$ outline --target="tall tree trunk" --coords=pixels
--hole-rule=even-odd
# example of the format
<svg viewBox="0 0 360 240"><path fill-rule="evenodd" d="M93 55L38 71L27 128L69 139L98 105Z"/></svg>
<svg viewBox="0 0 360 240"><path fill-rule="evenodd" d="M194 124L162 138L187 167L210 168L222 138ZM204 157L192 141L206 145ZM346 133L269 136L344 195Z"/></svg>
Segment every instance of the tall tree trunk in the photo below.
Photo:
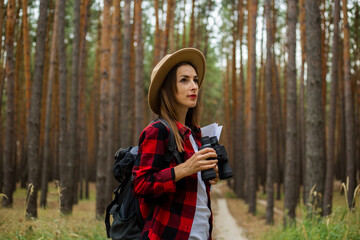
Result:
<svg viewBox="0 0 360 240"><path fill-rule="evenodd" d="M141 9L142 0L135 0L135 8L136 6L135 15L135 31L137 44L136 45L135 81L135 107L136 105L135 114L136 128L135 133L135 137L139 137L143 128L145 123L144 120L144 108L145 100L144 91L143 68L144 52L143 48L142 25L142 7Z"/></svg>
<svg viewBox="0 0 360 240"><path fill-rule="evenodd" d="M325 216L331 215L332 209L333 185L334 177L334 171L335 147L335 141L336 107L337 91L338 71L339 41L339 32L340 10L340 0L335 0L334 2L335 6L333 20L333 24L334 28L333 33L332 56L332 62L331 81L330 104L330 108L328 125L328 138L326 170L326 174L324 198L324 205L323 207Z"/></svg>
<svg viewBox="0 0 360 240"><path fill-rule="evenodd" d="M298 181L296 172L297 160L297 123L296 119L297 113L297 105L296 68L296 35L297 13L297 0L288 0L287 24L287 46L288 50L287 73L287 96L286 103L287 101L286 118L286 151L285 168L284 191L285 198L284 203L285 211L287 211L287 216L285 216L285 225L287 222L287 218L288 216L290 221L294 221L295 217L295 211L297 200L297 189Z"/></svg>
<svg viewBox="0 0 360 240"><path fill-rule="evenodd" d="M81 200L83 197L83 187L84 173L84 169L87 164L87 159L88 159L86 151L87 147L86 126L86 106L85 95L87 87L86 68L87 70L87 45L86 36L88 29L88 23L90 15L91 0L87 0L82 2L80 18L81 18L80 31L80 36L79 59L79 105L78 131L78 137L80 145L79 152L79 170L77 171L79 175L79 183L80 185L79 196Z"/></svg>
<svg viewBox="0 0 360 240"><path fill-rule="evenodd" d="M99 142L97 162L97 173L96 181L97 195L96 214L97 218L102 218L105 210L107 198L106 195L106 188L103 187L106 186L106 178L112 176L107 176L107 167L106 169L107 157L108 151L107 149L109 136L108 129L109 128L108 123L109 113L108 109L109 99L109 72L110 46L111 22L110 10L111 4L111 0L104 1L104 6L102 19L101 40L101 67L100 94L100 103L99 136Z"/></svg>
<svg viewBox="0 0 360 240"><path fill-rule="evenodd" d="M249 185L248 199L249 201L249 213L255 214L256 212L256 152L256 87L256 28L257 8L258 0L248 0L249 7L249 15L248 24L249 28L248 37L249 50L248 67L248 74L247 78L250 83L250 107L249 126L249 130L247 134L247 145L248 151L247 155L249 167L249 179L248 177Z"/></svg>
<svg viewBox="0 0 360 240"><path fill-rule="evenodd" d="M304 78L305 70L306 50L306 46L305 23L305 0L299 0L299 20L300 24L301 46L301 66L299 94L299 121L298 126L299 138L299 163L303 167L299 168L300 173L299 173L301 180L301 184L304 186L306 160L305 158L306 154L305 143L305 124L304 93ZM303 203L305 203L304 192L305 187L303 190Z"/></svg>
<svg viewBox="0 0 360 240"><path fill-rule="evenodd" d="M46 198L48 187L48 167L50 159L50 130L52 106L52 100L53 84L55 76L56 61L57 41L58 14L58 7L59 3L57 2L56 4L53 23L53 30L51 42L50 59L50 63L48 75L48 80L46 98L45 120L44 141L44 155L42 161L42 170L41 187L41 191L40 206L46 208Z"/></svg>
<svg viewBox="0 0 360 240"><path fill-rule="evenodd" d="M73 32L74 34L72 50L72 72L71 77L70 100L70 113L69 117L67 133L68 143L68 151L66 163L65 185L61 187L64 188L62 192L64 202L63 203L63 209L62 213L67 214L71 214L75 198L76 190L75 185L77 184L77 180L75 178L75 168L77 156L77 132L78 110L78 98L79 56L79 49L80 15L80 0L76 0L74 3L74 30Z"/></svg>
<svg viewBox="0 0 360 240"><path fill-rule="evenodd" d="M59 70L59 115L60 119L59 124L59 166L60 170L59 174L60 178L60 187L62 188L67 185L67 164L66 164L68 152L67 137L67 131L66 133L67 125L67 79L66 56L65 35L65 0L57 0L59 5L58 18L58 48ZM65 200L66 195L61 194L60 201L60 211L65 214L69 212L69 209L67 208L66 199Z"/></svg>
<svg viewBox="0 0 360 240"><path fill-rule="evenodd" d="M6 90L7 94L6 124L5 133L4 160L3 164L4 174L4 194L8 197L3 197L2 203L3 207L12 207L13 200L13 196L15 179L15 172L13 164L15 155L16 144L15 133L15 89L14 66L14 37L16 18L16 7L15 0L9 0L7 7L6 35L5 40L6 62L5 70L5 74L7 81L7 86Z"/></svg>
<svg viewBox="0 0 360 240"><path fill-rule="evenodd" d="M155 67L155 66L161 59L160 54L161 56L161 40L160 35L161 37L160 29L159 16L159 0L154 0L154 7L156 23L155 27L154 46L154 52L153 63L153 67ZM124 18L124 31L125 29L125 20ZM125 37L124 39L124 44L125 42Z"/></svg>
<svg viewBox="0 0 360 240"><path fill-rule="evenodd" d="M3 65L4 57L2 51L2 47L0 47L0 94L0 98L1 100L3 95L5 82L5 77ZM0 46L3 46L3 32L4 14L4 0L0 0ZM0 124L0 152L3 152L3 135L4 137L3 130L3 126L4 125ZM0 192L3 192L3 170L0 170ZM3 154L0 154L0 168L3 169ZM2 109L2 104L0 104L0 122L3 122Z"/></svg>
<svg viewBox="0 0 360 240"><path fill-rule="evenodd" d="M189 42L188 46L190 47L194 47L195 29L195 0L192 0L192 8L190 20L191 21L190 24L190 35Z"/></svg>
<svg viewBox="0 0 360 240"><path fill-rule="evenodd" d="M346 123L345 121L346 131L346 175L349 182L348 189L348 197L347 195L349 209L354 208L353 196L356 184L355 171L355 152L354 117L352 89L351 77L350 70L351 66L350 45L350 26L348 20L348 15L347 0L343 0L342 11L343 9L343 19L344 25L343 29L344 33L344 47L343 51L344 59L344 79L345 111L345 115Z"/></svg>
<svg viewBox="0 0 360 240"><path fill-rule="evenodd" d="M27 217L37 217L37 192L39 187L40 173L39 150L40 124L40 110L42 94L42 88L44 72L45 51L46 45L47 17L48 0L41 0L40 3L37 37L34 75L31 94L31 103L29 116L28 135L28 151L29 173L27 200L28 205L27 206L26 213Z"/></svg>
<svg viewBox="0 0 360 240"><path fill-rule="evenodd" d="M166 55L169 49L169 45L173 44L173 34L174 16L175 4L175 0L167 0L167 14L165 28L164 41L164 45L163 52L164 52L163 56Z"/></svg>
<svg viewBox="0 0 360 240"><path fill-rule="evenodd" d="M272 93L272 62L273 56L272 49L273 51L272 26L271 0L265 0L265 14L266 20L267 38L267 42L266 46L267 50L266 59L265 74L266 96L266 150L267 166L266 173L267 177L266 182L267 202L266 213L266 224L272 224L274 221L274 172L273 165L274 167L273 140L273 134L272 113L273 115L272 106L273 106L272 101L273 98Z"/></svg>
<svg viewBox="0 0 360 240"><path fill-rule="evenodd" d="M308 69L307 86L307 95L306 130L306 163L305 196L306 203L309 203L315 205L312 209L322 208L322 199L318 197L324 193L325 166L324 147L324 125L322 99L322 73L321 68L322 64L321 53L321 21L318 1L307 0L305 1L306 27L306 53Z"/></svg>
<svg viewBox="0 0 360 240"><path fill-rule="evenodd" d="M182 46L183 48L187 46L186 37L187 36L186 31L186 12L187 14L186 8L187 0L184 0L183 5L182 12L183 10L183 29L182 42ZM158 0L154 0L156 1Z"/></svg>
<svg viewBox="0 0 360 240"><path fill-rule="evenodd" d="M130 112L129 94L130 84L130 48L131 43L130 39L132 34L130 20L130 14L131 10L130 6L131 4L131 0L125 0L124 13L124 27L123 50L122 74L122 84L121 89L122 87L121 98L121 124L120 131L122 136L121 138L121 142L120 146L125 147L123 148L131 146L130 137L130 124L129 120Z"/></svg>
<svg viewBox="0 0 360 240"><path fill-rule="evenodd" d="M23 169L27 169L27 151L27 144L26 142L27 138L26 133L27 135L27 127L28 127L27 123L29 115L30 106L31 88L31 51L29 35L28 12L27 14L28 0L22 0L22 6L23 12L22 21L23 41L24 63L25 90L25 95L26 105L25 109L26 115L26 125L24 133L24 150L23 155L21 159L21 165ZM21 171L21 179L22 185L26 186L27 176L27 171Z"/></svg>
<svg viewBox="0 0 360 240"><path fill-rule="evenodd" d="M107 200L111 200L114 184L114 178L112 177L112 173L114 162L113 156L116 149L114 149L114 145L115 133L114 135L115 120L116 93L117 78L118 52L119 45L118 47L118 27L120 24L120 0L113 0L113 8L111 30L111 46L110 67L110 71L109 94L109 116L107 120L109 135L107 150L107 168L106 189L106 196Z"/></svg>
<svg viewBox="0 0 360 240"><path fill-rule="evenodd" d="M234 162L235 166L234 171L235 177L234 175L235 187L234 185L235 193L241 198L245 198L245 190L244 188L245 184L244 153L244 113L244 81L243 70L242 47L243 32L244 20L244 11L243 0L238 0L238 27L240 54L240 58L239 75L238 79L239 83L236 85L237 91L236 92L238 105L237 103L236 115L235 120L236 118L235 129L236 135L234 145L235 143L234 156Z"/></svg>

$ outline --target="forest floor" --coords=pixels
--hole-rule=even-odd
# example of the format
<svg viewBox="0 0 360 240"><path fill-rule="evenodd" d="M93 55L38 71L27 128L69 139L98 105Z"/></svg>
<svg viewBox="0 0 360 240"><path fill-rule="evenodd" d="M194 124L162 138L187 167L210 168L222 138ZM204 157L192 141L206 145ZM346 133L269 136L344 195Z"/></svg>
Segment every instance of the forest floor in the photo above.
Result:
<svg viewBox="0 0 360 240"><path fill-rule="evenodd" d="M26 191L18 187L14 195L13 209L7 209L0 207L0 239L89 239L107 239L104 221L95 219L95 184L90 184L90 199L86 200L81 200L75 205L71 216L61 216L59 209L59 191L54 187L55 183L49 185L50 191L48 197L48 206L46 209L38 208L38 219L25 219L26 203ZM270 226L265 224L266 200L266 195L259 193L257 195L257 206L256 215L248 213L248 206L243 200L236 198L234 193L230 190L225 181L221 181L213 187L211 192L212 196L212 205L214 213L214 240L219 240L236 239L241 240L246 239L251 240L264 239L266 234L270 234L272 229L283 224L283 200L275 201L274 220L274 225ZM334 196L334 205L345 205L345 198L339 194L338 186L335 186L337 192ZM297 208L297 216L301 219L301 206Z"/></svg>

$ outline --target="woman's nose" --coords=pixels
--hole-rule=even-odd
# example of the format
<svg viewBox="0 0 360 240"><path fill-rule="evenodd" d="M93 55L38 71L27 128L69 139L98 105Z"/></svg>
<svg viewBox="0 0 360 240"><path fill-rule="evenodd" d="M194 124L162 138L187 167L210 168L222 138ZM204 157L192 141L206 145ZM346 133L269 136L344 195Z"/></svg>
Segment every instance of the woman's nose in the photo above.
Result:
<svg viewBox="0 0 360 240"><path fill-rule="evenodd" d="M192 85L191 86L192 89L198 89L198 86L197 81L196 83L193 79L191 82Z"/></svg>

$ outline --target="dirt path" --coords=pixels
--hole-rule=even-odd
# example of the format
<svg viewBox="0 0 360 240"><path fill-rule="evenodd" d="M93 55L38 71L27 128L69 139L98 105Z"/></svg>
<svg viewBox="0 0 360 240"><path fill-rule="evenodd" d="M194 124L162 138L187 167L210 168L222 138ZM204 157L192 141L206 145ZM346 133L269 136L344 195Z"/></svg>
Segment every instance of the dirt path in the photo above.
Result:
<svg viewBox="0 0 360 240"><path fill-rule="evenodd" d="M226 199L223 197L220 189L221 187L219 184L218 186L214 185L212 191L212 195L213 197L212 202L212 206L214 214L214 231L213 240L227 240L231 239L238 240L245 240L248 239L244 237L244 232L242 228L237 224L235 218L231 214L228 207Z"/></svg>

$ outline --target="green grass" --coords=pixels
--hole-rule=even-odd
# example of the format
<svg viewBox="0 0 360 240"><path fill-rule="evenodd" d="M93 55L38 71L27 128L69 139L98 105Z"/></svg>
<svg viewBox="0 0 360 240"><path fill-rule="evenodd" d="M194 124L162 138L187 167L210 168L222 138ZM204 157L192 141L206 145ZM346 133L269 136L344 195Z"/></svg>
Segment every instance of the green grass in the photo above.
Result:
<svg viewBox="0 0 360 240"><path fill-rule="evenodd" d="M298 207L297 210L301 212L300 216L301 216L300 220L292 226L284 227L283 225L279 225L270 229L265 235L264 239L270 240L305 239L337 240L338 239L360 240L360 211L359 206L360 202L357 198L357 190L354 199L356 207L350 211L347 207L346 192L342 195L340 192L335 192L333 200L333 210L331 215L324 217L314 214L309 217L308 211L304 206Z"/></svg>
<svg viewBox="0 0 360 240"><path fill-rule="evenodd" d="M301 223L298 222L295 226L288 227L284 228L283 225L280 225L270 229L265 235L265 239L269 240L306 239L319 239L323 240L327 239L331 240L334 239L360 239L360 211L356 210L349 212L346 207L337 207L329 217L323 218L318 216L308 217L303 218ZM305 216L305 213L302 215Z"/></svg>
<svg viewBox="0 0 360 240"><path fill-rule="evenodd" d="M96 239L106 239L106 232L104 222L103 220L97 220L95 216L95 188L94 183L91 187L90 200L80 200L78 204L74 206L72 216L61 216L59 209L59 195L57 189L55 188L55 184L51 183L50 186L48 198L48 206L46 209L38 208L38 219L28 219L25 217L26 205L25 201L26 195L25 189L18 189L14 194L14 199L13 208L10 209L0 208L0 239L31 239Z"/></svg>

